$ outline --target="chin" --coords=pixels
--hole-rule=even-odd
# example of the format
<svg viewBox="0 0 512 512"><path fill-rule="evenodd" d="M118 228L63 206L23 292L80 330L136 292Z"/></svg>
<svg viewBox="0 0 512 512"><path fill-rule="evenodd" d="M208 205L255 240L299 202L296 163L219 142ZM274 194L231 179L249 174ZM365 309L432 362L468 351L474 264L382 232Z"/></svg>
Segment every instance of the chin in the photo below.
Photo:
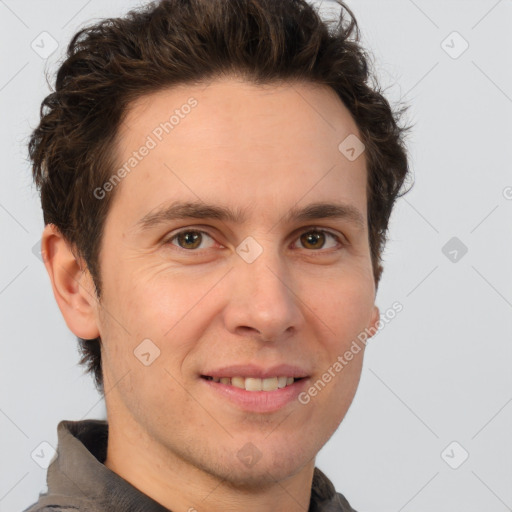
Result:
<svg viewBox="0 0 512 512"><path fill-rule="evenodd" d="M235 488L240 491L260 491L275 485L276 481L284 481L296 474L301 468L294 465L287 466L281 462L277 467L275 463L268 463L264 464L262 460L252 467L241 467L239 463L236 467L227 468L227 473L222 477L224 478L223 485Z"/></svg>
<svg viewBox="0 0 512 512"><path fill-rule="evenodd" d="M310 455L304 452L304 444L299 449L297 444L285 444L281 442L276 446L267 439L263 447L263 439L259 449L249 441L244 443L241 449L237 449L233 455L225 460L220 469L223 475L218 475L225 479L224 483L240 490L260 490L275 485L275 481L284 481L298 473L308 462L313 461L316 453L312 448ZM279 441L277 437L275 441Z"/></svg>

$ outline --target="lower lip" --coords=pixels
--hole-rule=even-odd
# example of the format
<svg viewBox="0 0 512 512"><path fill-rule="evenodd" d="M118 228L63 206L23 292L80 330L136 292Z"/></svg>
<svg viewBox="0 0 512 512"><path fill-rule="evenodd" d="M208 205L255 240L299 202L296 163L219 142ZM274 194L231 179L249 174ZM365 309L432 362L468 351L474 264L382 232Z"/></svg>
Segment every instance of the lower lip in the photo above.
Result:
<svg viewBox="0 0 512 512"><path fill-rule="evenodd" d="M244 411L264 413L277 411L294 401L298 401L298 396L307 385L307 378L303 378L286 387L271 391L249 391L230 385L224 384L201 378L202 381L215 393L225 398L237 406Z"/></svg>

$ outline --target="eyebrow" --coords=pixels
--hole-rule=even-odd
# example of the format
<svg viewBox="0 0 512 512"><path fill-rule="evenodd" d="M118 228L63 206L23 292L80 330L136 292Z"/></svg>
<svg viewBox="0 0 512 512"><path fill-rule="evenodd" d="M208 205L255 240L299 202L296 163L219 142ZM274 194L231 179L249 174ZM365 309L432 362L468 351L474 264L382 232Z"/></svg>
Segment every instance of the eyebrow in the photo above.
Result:
<svg viewBox="0 0 512 512"><path fill-rule="evenodd" d="M246 219L246 210L239 209L233 210L225 206L209 204L202 202L182 202L177 201L149 212L136 222L135 228L141 231L145 231L177 219L212 219L239 224L244 223ZM354 205L339 203L316 202L301 208L295 207L291 208L282 220L288 223L295 221L301 222L322 219L343 219L349 221L359 228L364 228L365 220L362 213Z"/></svg>

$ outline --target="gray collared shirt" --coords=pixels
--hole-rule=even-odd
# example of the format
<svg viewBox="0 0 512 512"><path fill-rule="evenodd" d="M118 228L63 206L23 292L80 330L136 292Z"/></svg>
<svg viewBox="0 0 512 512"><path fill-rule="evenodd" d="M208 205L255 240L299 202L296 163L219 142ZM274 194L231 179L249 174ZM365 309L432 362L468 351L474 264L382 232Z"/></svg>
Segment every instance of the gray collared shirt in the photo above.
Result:
<svg viewBox="0 0 512 512"><path fill-rule="evenodd" d="M70 512L74 511L95 512L171 512L136 488L104 465L107 453L108 423L104 420L88 420L77 421L62 420L58 425L57 431L58 437L57 456L52 460L47 473L47 493L41 493L37 502L23 512ZM333 484L319 469L315 467L309 512L355 512L343 496L335 491Z"/></svg>

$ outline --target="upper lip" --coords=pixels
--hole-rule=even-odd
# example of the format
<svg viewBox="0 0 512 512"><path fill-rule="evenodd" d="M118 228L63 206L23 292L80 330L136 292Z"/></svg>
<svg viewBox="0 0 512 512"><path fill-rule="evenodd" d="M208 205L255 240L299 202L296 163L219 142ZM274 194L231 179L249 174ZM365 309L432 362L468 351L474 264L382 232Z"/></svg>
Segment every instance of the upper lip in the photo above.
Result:
<svg viewBox="0 0 512 512"><path fill-rule="evenodd" d="M240 365L233 365L211 370L201 373L202 376L219 377L217 378L226 377L230 378L235 377L239 377L266 378L283 376L297 378L307 377L310 374L306 370L298 366L287 364L283 364L266 367L257 366L253 364L242 364Z"/></svg>

